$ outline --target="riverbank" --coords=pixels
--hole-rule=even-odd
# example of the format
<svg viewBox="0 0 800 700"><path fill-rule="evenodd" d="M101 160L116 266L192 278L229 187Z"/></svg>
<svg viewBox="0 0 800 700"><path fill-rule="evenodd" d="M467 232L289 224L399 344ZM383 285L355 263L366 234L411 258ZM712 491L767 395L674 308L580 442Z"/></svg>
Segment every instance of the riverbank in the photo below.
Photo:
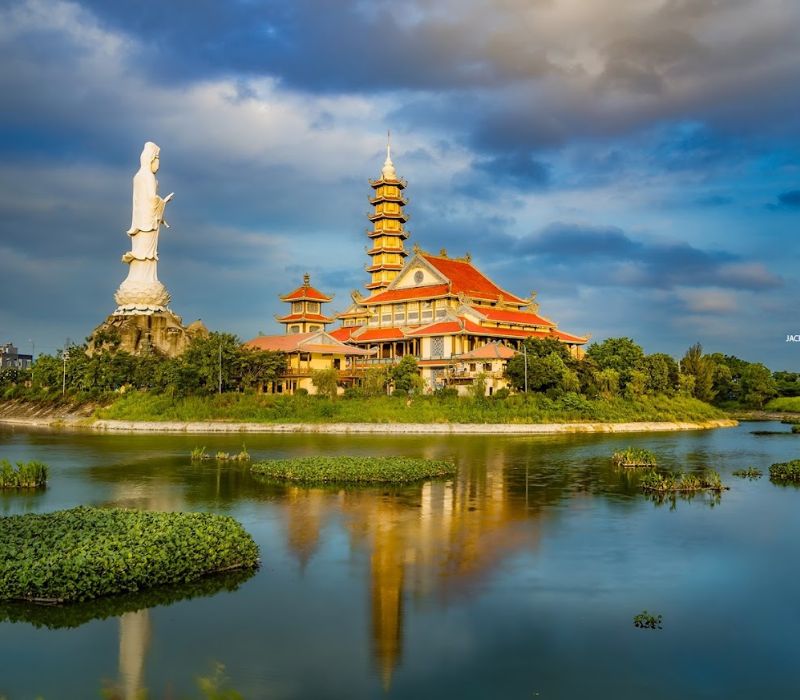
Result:
<svg viewBox="0 0 800 700"><path fill-rule="evenodd" d="M20 418L16 419L0 418L0 424L45 428L88 430L103 432L138 433L190 433L197 434L220 433L310 433L333 434L482 434L529 435L579 433L617 433L698 430L733 427L739 423L731 419L716 419L698 422L672 421L650 421L613 423L601 422L573 422L528 424L408 423L270 423L211 421L132 421L97 419L50 420Z"/></svg>
<svg viewBox="0 0 800 700"><path fill-rule="evenodd" d="M595 432L630 432L705 429L737 425L726 414L705 403L685 397L650 396L631 401L619 399L587 399L573 395L552 399L542 395L516 396L503 400L440 399L435 397L379 397L332 401L315 397L229 394L175 399L167 396L142 393L123 397L90 413L84 406L80 412L69 406L51 406L47 411L17 403L11 406L0 404L0 421L12 425L87 429L110 432L220 433L241 432L283 433L293 432L341 433L498 434L525 434Z"/></svg>

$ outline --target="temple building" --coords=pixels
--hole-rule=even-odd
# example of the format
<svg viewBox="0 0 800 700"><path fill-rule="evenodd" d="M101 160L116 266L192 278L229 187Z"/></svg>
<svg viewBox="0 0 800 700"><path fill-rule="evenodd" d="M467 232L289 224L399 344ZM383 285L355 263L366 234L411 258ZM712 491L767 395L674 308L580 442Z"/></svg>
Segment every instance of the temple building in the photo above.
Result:
<svg viewBox="0 0 800 700"><path fill-rule="evenodd" d="M364 268L370 277L366 283L367 295L353 291L351 306L334 317L341 325L325 335L332 340L365 352L351 359L343 378L373 366L398 362L406 354L417 359L427 392L451 385L461 393L466 393L478 375L484 375L488 395L507 385L503 370L508 359L518 351L526 338L554 338L565 344L574 357L582 357L582 347L590 338L561 331L555 322L540 313L535 291L524 298L504 289L481 272L473 263L469 253L456 257L442 249L436 255L414 245L410 256L403 246L410 233L404 228L409 217L404 211L407 182L398 176L387 144L387 155L378 179L368 181L375 193L370 199L373 209L368 215L371 226L367 230L369 264ZM322 314L322 304L333 299L313 288L306 275L303 286L280 299L291 304L290 313L276 319L286 326L287 334L321 331L335 319Z"/></svg>
<svg viewBox="0 0 800 700"><path fill-rule="evenodd" d="M332 301L332 297L323 294L310 285L310 276L306 274L300 287L280 298L289 305L289 313L275 318L285 326L285 333L280 335L261 335L244 344L248 348L284 352L287 356L287 369L284 375L263 390L273 393L295 393L301 389L313 395L316 391L313 381L313 373L318 370L334 370L338 372L340 387L352 385L358 381L359 372L355 360L366 358L371 351L343 343L325 332L325 326L335 320L322 314L322 304Z"/></svg>
<svg viewBox="0 0 800 700"><path fill-rule="evenodd" d="M333 297L325 295L310 285L310 276L307 272L303 278L303 284L289 294L280 296L281 300L290 304L289 314L275 318L278 322L285 325L287 333L307 333L322 330L333 321L334 317L328 317L322 314L322 304L332 301Z"/></svg>

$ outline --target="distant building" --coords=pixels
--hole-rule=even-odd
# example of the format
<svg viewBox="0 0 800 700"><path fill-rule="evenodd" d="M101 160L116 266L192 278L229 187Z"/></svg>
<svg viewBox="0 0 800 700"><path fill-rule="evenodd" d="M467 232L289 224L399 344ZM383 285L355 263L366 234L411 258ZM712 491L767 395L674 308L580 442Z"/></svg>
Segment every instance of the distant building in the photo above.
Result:
<svg viewBox="0 0 800 700"><path fill-rule="evenodd" d="M10 368L27 370L32 367L33 355L19 353L18 348L11 343L6 343L0 347L0 369L5 369Z"/></svg>

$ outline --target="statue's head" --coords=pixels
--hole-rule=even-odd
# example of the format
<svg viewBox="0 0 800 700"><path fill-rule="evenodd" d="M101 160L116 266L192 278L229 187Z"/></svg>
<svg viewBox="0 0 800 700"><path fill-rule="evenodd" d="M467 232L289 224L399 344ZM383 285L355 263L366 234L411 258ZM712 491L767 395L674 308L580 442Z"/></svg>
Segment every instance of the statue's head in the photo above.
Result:
<svg viewBox="0 0 800 700"><path fill-rule="evenodd" d="M159 158L160 148L154 143L149 141L144 144L144 147L140 157L140 169L148 170L154 174L159 170Z"/></svg>

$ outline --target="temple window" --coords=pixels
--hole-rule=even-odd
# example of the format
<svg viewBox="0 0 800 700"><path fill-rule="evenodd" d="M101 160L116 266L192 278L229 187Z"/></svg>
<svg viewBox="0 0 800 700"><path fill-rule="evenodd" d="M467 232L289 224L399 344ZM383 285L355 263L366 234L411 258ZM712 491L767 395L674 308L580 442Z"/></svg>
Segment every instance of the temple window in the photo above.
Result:
<svg viewBox="0 0 800 700"><path fill-rule="evenodd" d="M293 325L289 327L289 333L292 334L299 333L300 331L300 326L298 325Z"/></svg>
<svg viewBox="0 0 800 700"><path fill-rule="evenodd" d="M444 338L441 336L436 336L431 338L431 358L438 359L443 357L444 353Z"/></svg>
<svg viewBox="0 0 800 700"><path fill-rule="evenodd" d="M492 367L491 363L484 363L483 366L483 371L486 372L490 372L492 371Z"/></svg>
<svg viewBox="0 0 800 700"><path fill-rule="evenodd" d="M308 313L316 314L320 314L320 306L319 302L307 302L306 305Z"/></svg>
<svg viewBox="0 0 800 700"><path fill-rule="evenodd" d="M292 313L302 313L303 307L303 306L302 302L293 302L292 305Z"/></svg>

